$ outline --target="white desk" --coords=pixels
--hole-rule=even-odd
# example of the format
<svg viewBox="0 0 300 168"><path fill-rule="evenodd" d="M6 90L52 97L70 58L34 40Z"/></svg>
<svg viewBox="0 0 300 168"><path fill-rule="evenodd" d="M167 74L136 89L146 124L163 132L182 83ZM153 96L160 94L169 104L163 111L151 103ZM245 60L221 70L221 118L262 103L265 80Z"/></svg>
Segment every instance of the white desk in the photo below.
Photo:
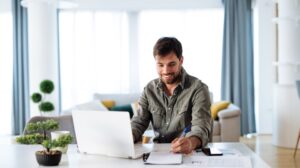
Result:
<svg viewBox="0 0 300 168"><path fill-rule="evenodd" d="M63 168L97 168L101 167L110 168L116 168L120 167L125 168L135 168L152 167L150 168L159 167L167 168L170 167L188 167L184 164L180 165L144 165L142 159L133 160L127 159L109 157L97 155L89 155L81 154L77 153L77 149L76 145L69 145L68 153L62 156L62 159L58 167ZM43 149L41 145L30 145L8 144L0 144L0 150L1 148L0 157L0 167L7 168L25 168L44 167L37 164L35 157L35 151ZM213 143L209 145L216 147L220 149L231 149L238 150L241 154L246 156L250 156L253 167L262 168L269 167L258 155L253 152L245 145L241 143ZM169 144L157 144L154 148L163 149L169 149Z"/></svg>

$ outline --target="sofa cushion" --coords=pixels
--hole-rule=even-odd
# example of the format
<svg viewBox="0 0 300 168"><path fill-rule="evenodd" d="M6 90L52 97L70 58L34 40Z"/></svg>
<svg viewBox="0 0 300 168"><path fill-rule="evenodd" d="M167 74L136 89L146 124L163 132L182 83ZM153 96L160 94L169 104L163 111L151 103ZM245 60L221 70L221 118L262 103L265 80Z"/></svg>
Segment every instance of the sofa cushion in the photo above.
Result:
<svg viewBox="0 0 300 168"><path fill-rule="evenodd" d="M131 119L133 116L133 110L131 106L131 104L126 104L128 105L123 105L115 106L110 109L112 111L120 111L129 112L130 116Z"/></svg>
<svg viewBox="0 0 300 168"><path fill-rule="evenodd" d="M214 121L213 124L213 136L218 135L220 135L220 122L218 121Z"/></svg>
<svg viewBox="0 0 300 168"><path fill-rule="evenodd" d="M101 100L99 101L107 100L111 100L115 101L115 104L116 106L121 105L129 104L138 100L141 94L140 93L124 94L103 94L95 93L94 96L94 100Z"/></svg>
<svg viewBox="0 0 300 168"><path fill-rule="evenodd" d="M110 109L115 106L115 101L113 100L101 100L102 104L108 109Z"/></svg>
<svg viewBox="0 0 300 168"><path fill-rule="evenodd" d="M211 110L210 108L211 112L211 117L215 120L217 119L218 113L219 111L225 109L229 106L230 102L226 101L218 101L220 102L216 102L211 105Z"/></svg>
<svg viewBox="0 0 300 168"><path fill-rule="evenodd" d="M133 102L131 103L131 107L133 111L133 115L136 116L138 115L138 108L139 104L138 106L138 101Z"/></svg>
<svg viewBox="0 0 300 168"><path fill-rule="evenodd" d="M90 101L85 103L79 104L69 109L65 110L62 111L62 114L65 115L69 115L71 114L73 110L84 110L91 111L89 110L94 111L94 110L97 111L108 111L108 109L100 102L102 101L94 100L92 101Z"/></svg>
<svg viewBox="0 0 300 168"><path fill-rule="evenodd" d="M81 104L77 105L74 108L73 106L73 110L94 110L101 111L105 111L109 110L99 101L95 100Z"/></svg>

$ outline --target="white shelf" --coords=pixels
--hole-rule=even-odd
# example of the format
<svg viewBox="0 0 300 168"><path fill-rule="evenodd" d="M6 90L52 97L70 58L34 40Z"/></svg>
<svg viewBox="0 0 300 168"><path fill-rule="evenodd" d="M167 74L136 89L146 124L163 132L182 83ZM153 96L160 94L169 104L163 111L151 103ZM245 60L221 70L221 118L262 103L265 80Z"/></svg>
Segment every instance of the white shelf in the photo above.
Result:
<svg viewBox="0 0 300 168"><path fill-rule="evenodd" d="M300 16L295 16L297 17L276 17L272 19L272 23L273 22L277 24L280 22L295 22L296 26L300 26Z"/></svg>
<svg viewBox="0 0 300 168"><path fill-rule="evenodd" d="M276 66L293 66L297 67L300 66L300 62L273 62L273 65Z"/></svg>

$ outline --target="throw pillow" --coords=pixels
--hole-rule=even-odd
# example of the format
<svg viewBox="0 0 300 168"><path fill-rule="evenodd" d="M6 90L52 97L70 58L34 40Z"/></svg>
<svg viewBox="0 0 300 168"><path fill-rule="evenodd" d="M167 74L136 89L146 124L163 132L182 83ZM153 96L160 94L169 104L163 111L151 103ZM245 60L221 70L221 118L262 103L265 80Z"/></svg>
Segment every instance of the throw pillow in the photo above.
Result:
<svg viewBox="0 0 300 168"><path fill-rule="evenodd" d="M211 105L211 110L210 108L211 112L211 116L215 121L217 118L217 116L218 112L222 110L227 108L229 106L230 102L226 101L218 101L220 102L216 102Z"/></svg>
<svg viewBox="0 0 300 168"><path fill-rule="evenodd" d="M107 109L101 102L97 100L95 100L81 104L77 105L72 109L81 110L96 110L103 111L107 111Z"/></svg>
<svg viewBox="0 0 300 168"><path fill-rule="evenodd" d="M113 100L103 100L101 101L104 106L108 109L110 109L115 106L115 101Z"/></svg>
<svg viewBox="0 0 300 168"><path fill-rule="evenodd" d="M131 103L131 106L133 113L134 116L137 116L138 106L138 101L134 101L136 102Z"/></svg>
<svg viewBox="0 0 300 168"><path fill-rule="evenodd" d="M128 104L126 105L115 106L110 109L112 111L122 111L129 112L130 116L131 119L133 116L133 111L130 104Z"/></svg>

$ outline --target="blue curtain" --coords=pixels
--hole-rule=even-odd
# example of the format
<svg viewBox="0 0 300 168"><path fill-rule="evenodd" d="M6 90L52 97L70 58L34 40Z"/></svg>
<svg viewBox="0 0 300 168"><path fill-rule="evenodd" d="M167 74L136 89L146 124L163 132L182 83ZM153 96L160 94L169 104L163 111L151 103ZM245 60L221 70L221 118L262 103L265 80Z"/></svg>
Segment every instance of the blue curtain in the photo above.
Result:
<svg viewBox="0 0 300 168"><path fill-rule="evenodd" d="M25 125L29 117L29 86L28 63L28 54L27 21L27 9L23 8L20 4L21 0L12 0L13 25L13 67L13 115L12 120L13 127L12 134L17 135L22 133Z"/></svg>
<svg viewBox="0 0 300 168"><path fill-rule="evenodd" d="M58 114L61 115L62 113L62 104L61 100L62 102L61 86L61 71L60 54L60 39L59 22L59 17L60 9L57 9L57 16L56 14L57 20L57 26L56 28L58 33L57 34L57 42L58 50L57 48L58 62L58 85L57 87L59 96L58 99L59 97L58 106Z"/></svg>
<svg viewBox="0 0 300 168"><path fill-rule="evenodd" d="M223 45L222 62L222 85L221 96L223 100L228 100L238 105L241 109L241 132L244 136L244 134L252 133L256 132L255 121L254 108L255 110L254 101L254 97L253 52L253 44L252 21L252 17L251 0L223 0L225 12L224 19Z"/></svg>

